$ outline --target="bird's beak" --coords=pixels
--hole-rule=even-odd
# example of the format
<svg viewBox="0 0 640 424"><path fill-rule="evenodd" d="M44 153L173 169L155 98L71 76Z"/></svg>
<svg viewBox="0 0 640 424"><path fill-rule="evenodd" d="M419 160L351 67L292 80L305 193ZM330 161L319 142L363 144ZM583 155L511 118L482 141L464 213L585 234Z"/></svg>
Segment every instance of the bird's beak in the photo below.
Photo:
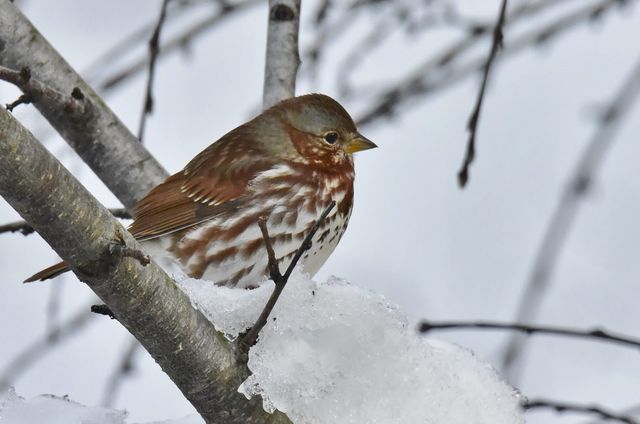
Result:
<svg viewBox="0 0 640 424"><path fill-rule="evenodd" d="M378 147L377 145L365 137L358 133L345 145L344 150L347 154L352 154L356 152L370 149Z"/></svg>

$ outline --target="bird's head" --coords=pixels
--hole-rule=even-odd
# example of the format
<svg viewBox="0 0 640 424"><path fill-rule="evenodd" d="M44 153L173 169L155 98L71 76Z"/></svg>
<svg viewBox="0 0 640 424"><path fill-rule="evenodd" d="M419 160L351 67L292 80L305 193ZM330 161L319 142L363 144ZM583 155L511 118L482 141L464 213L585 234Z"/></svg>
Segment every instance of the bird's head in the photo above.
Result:
<svg viewBox="0 0 640 424"><path fill-rule="evenodd" d="M277 143L280 154L286 155L288 159L323 166L335 166L347 162L352 163L351 155L356 152L377 147L376 145L358 132L352 118L339 103L326 95L316 94L309 94L285 100L277 104L267 111L265 115L277 119L288 136Z"/></svg>

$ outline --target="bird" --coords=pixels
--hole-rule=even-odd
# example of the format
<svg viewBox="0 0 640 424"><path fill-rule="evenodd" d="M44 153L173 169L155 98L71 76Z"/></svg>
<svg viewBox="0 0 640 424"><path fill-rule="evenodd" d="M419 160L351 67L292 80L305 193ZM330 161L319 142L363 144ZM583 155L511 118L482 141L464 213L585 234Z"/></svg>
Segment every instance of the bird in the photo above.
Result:
<svg viewBox="0 0 640 424"><path fill-rule="evenodd" d="M208 280L218 285L243 288L254 288L269 277L268 257L258 220L262 219L266 225L278 265L285 264L292 259L305 237L331 202L336 203L312 239L311 246L300 259L303 272L313 276L327 260L345 232L352 212L355 176L353 153L378 147L374 143L359 133L351 116L337 101L326 95L314 93L283 100L242 125L230 131L193 158L185 167L152 189L136 205L133 212L133 221L127 229L158 262L175 264L189 277ZM66 263L60 262L29 277L25 282L49 279L70 270Z"/></svg>

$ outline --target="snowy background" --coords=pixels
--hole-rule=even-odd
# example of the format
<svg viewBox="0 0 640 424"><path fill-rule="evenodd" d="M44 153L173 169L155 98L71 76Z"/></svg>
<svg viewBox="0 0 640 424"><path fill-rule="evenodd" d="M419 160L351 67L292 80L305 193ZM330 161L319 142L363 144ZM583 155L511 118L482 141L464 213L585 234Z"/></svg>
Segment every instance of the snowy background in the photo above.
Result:
<svg viewBox="0 0 640 424"><path fill-rule="evenodd" d="M473 167L469 187L461 192L455 178L466 143L465 125L476 96L478 79L475 75L423 101L416 100L393 117L362 128L362 132L381 147L358 157L355 207L350 226L337 250L315 279L322 281L332 274L385 296L416 324L420 318L513 320L519 299L551 213L581 151L595 129L597 107L609 100L640 56L640 9L634 4L593 24L579 26L541 48L530 48L497 64L480 121L478 158ZM636 107L624 124L575 223L552 279L552 290L542 306L539 322L581 327L603 326L619 332L640 335L640 260L640 179L638 135L640 131L640 109ZM24 277L56 260L40 237L2 234L0 240L3 281L0 285L0 377L9 375L18 394L27 398L44 393L63 395L90 406L102 403L106 384L130 344L130 337L120 325L103 317L93 317L68 339L23 372L11 361L59 322L64 322L96 301L89 290L70 277L52 284L21 286ZM146 145L170 172L175 172L204 147L258 111L262 90L267 5L261 4L239 14L190 44L187 51L166 57L156 71L156 109L147 126ZM640 361L637 351L598 343L534 336L517 386L525 395L585 403L597 402L619 411L640 404ZM160 1L59 1L55 3L31 0L18 3L40 31L77 70L84 70L126 34L157 19ZM129 411L131 422L159 420L191 414L193 409L144 351L136 352L133 367L112 406ZM419 38L400 30L373 54L364 58L350 78L357 87L373 87L404 74L427 53L451 37L445 30ZM334 72L357 38L382 22L382 15L364 14L350 25L346 36L326 52L317 79L301 77L297 93L319 91L340 98ZM29 107L20 106L14 113L62 159L106 206L119 206L117 201ZM431 335L471 348L482 359L497 366L507 335L499 332L436 332ZM107 102L133 131L137 130L145 78L142 74L107 97ZM500 2L463 0L456 2L467 15L494 20ZM547 413L528 414L529 423L582 423L585 417ZM313 40L311 16L319 2L309 1L303 3L301 47ZM17 90L0 83L0 100L5 104L17 98ZM0 200L0 223L16 220L18 215ZM184 23L196 19L203 10L196 10L163 32L167 37ZM343 102L356 117L367 105L354 97ZM145 52L143 44L133 55Z"/></svg>

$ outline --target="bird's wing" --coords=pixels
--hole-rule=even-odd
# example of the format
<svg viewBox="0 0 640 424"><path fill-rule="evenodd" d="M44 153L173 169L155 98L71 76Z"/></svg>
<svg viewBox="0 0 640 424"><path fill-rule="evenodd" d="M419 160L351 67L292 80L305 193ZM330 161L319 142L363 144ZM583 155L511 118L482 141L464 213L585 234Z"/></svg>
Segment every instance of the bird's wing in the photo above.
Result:
<svg viewBox="0 0 640 424"><path fill-rule="evenodd" d="M138 240L148 240L193 226L208 220L224 212L242 207L249 197L249 183L257 174L272 168L274 164L263 151L259 151L255 144L242 137L242 132L232 131L217 142L211 145L197 156L180 172L171 176L167 180L150 191L136 206L134 213L134 221L128 229Z"/></svg>

